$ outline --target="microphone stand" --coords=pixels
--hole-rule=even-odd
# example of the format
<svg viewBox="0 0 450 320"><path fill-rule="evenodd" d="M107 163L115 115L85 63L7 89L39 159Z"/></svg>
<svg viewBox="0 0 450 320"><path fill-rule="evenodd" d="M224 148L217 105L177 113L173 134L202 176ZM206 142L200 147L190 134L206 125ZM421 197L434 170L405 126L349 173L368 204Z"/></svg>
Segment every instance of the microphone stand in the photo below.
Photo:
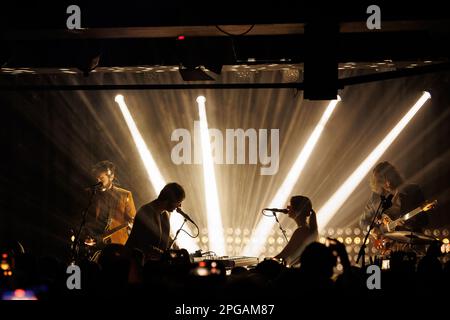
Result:
<svg viewBox="0 0 450 320"><path fill-rule="evenodd" d="M86 222L86 218L89 210L92 204L93 200L94 197L97 192L97 187L93 187L92 190L88 203L86 207L82 212L82 219L80 225L73 241L71 250L72 252L72 258L71 256L72 262L76 262L77 261L79 257L80 245L80 238L82 230Z"/></svg>
<svg viewBox="0 0 450 320"><path fill-rule="evenodd" d="M272 214L273 214L275 218L277 223L278 223L279 227L279 228L281 231L286 241L286 242L290 242L289 241L286 235L286 232L282 227L281 223L280 223L278 218L275 212L272 212Z"/></svg>
<svg viewBox="0 0 450 320"><path fill-rule="evenodd" d="M168 249L169 250L171 249L177 238L184 225L187 221L187 220L185 217L184 220L182 224L178 230L177 231L173 240L172 241L172 242Z"/></svg>
<svg viewBox="0 0 450 320"><path fill-rule="evenodd" d="M383 197L382 197L379 205L372 220L363 242L360 248L356 262L357 265L362 257L362 261L361 266L363 269L365 266L365 255L366 243L371 231L375 226L375 222L377 221L378 216L380 216L383 212L389 208L389 204L387 198Z"/></svg>

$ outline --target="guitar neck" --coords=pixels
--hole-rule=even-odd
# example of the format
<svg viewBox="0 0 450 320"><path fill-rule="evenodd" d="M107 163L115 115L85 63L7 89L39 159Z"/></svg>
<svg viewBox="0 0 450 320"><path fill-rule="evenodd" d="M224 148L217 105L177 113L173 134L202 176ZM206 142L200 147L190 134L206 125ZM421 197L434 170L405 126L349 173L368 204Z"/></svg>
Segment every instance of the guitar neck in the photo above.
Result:
<svg viewBox="0 0 450 320"><path fill-rule="evenodd" d="M124 224L118 226L110 230L103 235L103 241L107 239L113 235L115 233L127 227L128 225L128 223L124 223Z"/></svg>
<svg viewBox="0 0 450 320"><path fill-rule="evenodd" d="M390 223L389 222L388 228L389 230L393 230L397 225L398 222L402 221L406 221L412 218L423 211L424 211L423 207L421 206L409 212L401 217Z"/></svg>
<svg viewBox="0 0 450 320"><path fill-rule="evenodd" d="M419 207L401 217L399 219L406 221L410 219L418 214L423 211L422 207Z"/></svg>

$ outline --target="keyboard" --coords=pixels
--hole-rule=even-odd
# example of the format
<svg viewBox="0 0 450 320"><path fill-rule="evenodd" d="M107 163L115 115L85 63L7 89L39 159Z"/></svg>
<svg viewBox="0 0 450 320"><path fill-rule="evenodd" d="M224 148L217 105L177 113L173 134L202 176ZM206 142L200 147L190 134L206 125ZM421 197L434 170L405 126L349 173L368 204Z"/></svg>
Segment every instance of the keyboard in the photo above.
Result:
<svg viewBox="0 0 450 320"><path fill-rule="evenodd" d="M209 261L217 261L222 262L226 269L231 269L235 267L248 267L256 265L259 263L259 259L256 257L234 256L220 256L222 257L214 256L204 256L200 257L195 257L193 258L193 262Z"/></svg>

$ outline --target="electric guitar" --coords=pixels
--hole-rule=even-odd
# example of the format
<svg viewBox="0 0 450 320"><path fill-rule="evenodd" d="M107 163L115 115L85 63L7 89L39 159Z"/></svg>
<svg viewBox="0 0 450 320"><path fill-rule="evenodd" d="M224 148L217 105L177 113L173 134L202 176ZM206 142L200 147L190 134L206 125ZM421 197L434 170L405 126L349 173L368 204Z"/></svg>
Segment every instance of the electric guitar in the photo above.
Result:
<svg viewBox="0 0 450 320"><path fill-rule="evenodd" d="M437 204L437 200L430 202L426 202L422 205L411 211L399 218L395 220L391 220L389 216L383 214L381 220L383 221L379 228L382 233L387 233L395 230L396 227L403 224L403 223L412 218L420 213L429 211L434 208L435 208ZM379 235L374 241L374 247L382 252L386 250L387 244L391 241L387 239L382 235Z"/></svg>
<svg viewBox="0 0 450 320"><path fill-rule="evenodd" d="M96 238L90 236L86 238L84 244L88 246L95 246L98 244L105 244L108 239L113 235L118 232L124 229L129 227L129 228L133 227L131 222L126 222L110 230L109 230L102 235L98 237L94 237Z"/></svg>

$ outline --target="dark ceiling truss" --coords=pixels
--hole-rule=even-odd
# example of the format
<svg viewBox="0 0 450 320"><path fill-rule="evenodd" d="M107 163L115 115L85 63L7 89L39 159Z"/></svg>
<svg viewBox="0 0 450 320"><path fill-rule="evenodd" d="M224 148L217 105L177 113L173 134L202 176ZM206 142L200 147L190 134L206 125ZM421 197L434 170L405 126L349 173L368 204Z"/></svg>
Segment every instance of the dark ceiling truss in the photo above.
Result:
<svg viewBox="0 0 450 320"><path fill-rule="evenodd" d="M109 4L107 14L103 5L92 2L82 3L84 28L72 31L65 29L65 16L60 15L66 3L51 6L46 12L41 5L21 7L17 3L5 8L0 15L2 48L0 52L0 68L77 68L87 77L96 67L177 66L184 80L214 80L206 75L196 79L187 79L185 75L202 67L220 75L223 66L282 63L303 64L303 80L287 83L213 83L149 84L116 84L94 85L90 84L66 85L17 84L13 81L0 81L0 90L144 90L185 89L292 88L300 90L320 90L309 95L314 99L335 96L337 91L349 85L448 70L450 51L446 43L450 43L450 21L443 8L409 4L405 6L384 5L382 26L381 30L367 30L365 5L330 4L315 0L315 8L280 0L275 8L273 3L259 4L258 16L254 11L254 5L240 5L238 10L229 4L219 10L199 4L129 2L126 6ZM402 68L346 78L338 78L338 64L350 61L358 62L365 61L427 61L433 64L407 69ZM148 11L159 12L150 19ZM0 77L12 77L2 72ZM185 40L177 39L181 34Z"/></svg>
<svg viewBox="0 0 450 320"><path fill-rule="evenodd" d="M0 86L0 91L46 91L50 90L61 91L71 91L84 90L88 91L97 90L104 90L108 91L113 90L181 90L204 89L290 89L304 90L304 83L300 82L298 83L206 83L172 84L115 84L97 85L91 84L69 85L14 85L8 84ZM423 75L429 73L444 72L450 70L450 62L445 62L431 65L413 68L405 68L400 70L384 72L344 78L338 80L340 90L347 86L377 81L393 79L411 76Z"/></svg>

